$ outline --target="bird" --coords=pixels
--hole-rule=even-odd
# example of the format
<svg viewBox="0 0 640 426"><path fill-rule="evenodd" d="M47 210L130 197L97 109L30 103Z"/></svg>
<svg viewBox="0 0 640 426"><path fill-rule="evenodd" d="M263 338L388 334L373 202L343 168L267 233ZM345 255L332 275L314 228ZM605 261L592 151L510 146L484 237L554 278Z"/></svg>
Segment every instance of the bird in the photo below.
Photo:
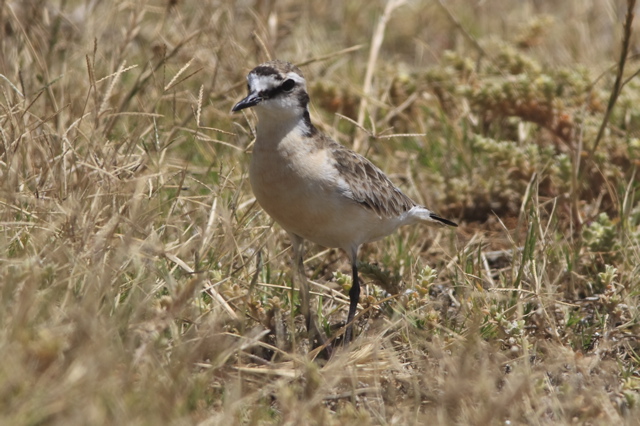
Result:
<svg viewBox="0 0 640 426"><path fill-rule="evenodd" d="M392 233L401 226L419 223L457 227L456 223L440 216L409 198L376 166L363 156L340 144L314 126L310 119L309 106L310 99L303 73L297 66L283 60L273 60L261 64L252 69L246 77L248 95L234 105L231 112L252 108L258 117L249 171L251 188L258 203L289 235L293 250L294 271L300 283L301 310L307 322L307 330L317 332L317 326L310 313L309 287L303 269L304 241L308 240L324 247L342 249L347 255L351 265L352 285L349 291L349 307L343 341L345 345L352 341L353 325L360 294L357 261L358 251L362 244L379 240Z"/></svg>

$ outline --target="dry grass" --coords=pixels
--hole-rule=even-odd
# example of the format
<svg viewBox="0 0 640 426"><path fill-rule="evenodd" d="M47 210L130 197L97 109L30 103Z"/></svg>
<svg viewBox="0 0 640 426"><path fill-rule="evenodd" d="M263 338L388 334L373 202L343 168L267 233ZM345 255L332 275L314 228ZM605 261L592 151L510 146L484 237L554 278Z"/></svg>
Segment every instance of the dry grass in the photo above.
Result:
<svg viewBox="0 0 640 426"><path fill-rule="evenodd" d="M640 205L635 194L640 156L640 86L635 78L637 30L624 36L625 3L611 0L465 1L409 1L392 10L380 25L385 2L248 2L0 0L0 378L0 424L456 424L635 424L640 416L639 311ZM362 250L364 290L355 342L325 361L308 352L295 293L290 290L289 243L284 233L255 204L246 177L254 117L229 114L230 106L243 94L246 71L271 56L307 64L315 123L346 145L358 139L360 148L411 196L462 224L458 231L409 228ZM349 266L343 253L309 246L306 265L327 334L335 335L345 317ZM629 39L630 53L623 76L616 77L623 37ZM615 81L625 83L610 112L607 105ZM426 134L383 139L389 133ZM606 112L608 125L597 136ZM366 133L353 124L359 116Z"/></svg>

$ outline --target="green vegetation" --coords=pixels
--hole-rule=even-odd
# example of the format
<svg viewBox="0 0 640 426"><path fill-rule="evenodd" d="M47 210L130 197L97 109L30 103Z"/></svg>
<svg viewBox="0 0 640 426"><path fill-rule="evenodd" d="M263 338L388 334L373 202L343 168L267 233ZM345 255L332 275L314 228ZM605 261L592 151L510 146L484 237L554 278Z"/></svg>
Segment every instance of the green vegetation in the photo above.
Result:
<svg viewBox="0 0 640 426"><path fill-rule="evenodd" d="M516 1L421 0L391 7L382 1L249 2L0 0L0 360L0 423L5 424L558 424L635 424L640 417L640 202L637 195L640 158L640 87L637 78L637 22L625 24L626 4L612 0ZM297 292L291 290L290 246L286 235L254 202L247 176L255 116L229 113L231 107L243 94L248 70L274 57L300 63L310 85L314 123L343 144L355 147L383 169L408 195L461 225L457 230L411 227L361 250L363 289L355 342L326 361L308 348ZM338 336L347 312L350 267L344 253L308 245L306 267L321 325L330 336Z"/></svg>

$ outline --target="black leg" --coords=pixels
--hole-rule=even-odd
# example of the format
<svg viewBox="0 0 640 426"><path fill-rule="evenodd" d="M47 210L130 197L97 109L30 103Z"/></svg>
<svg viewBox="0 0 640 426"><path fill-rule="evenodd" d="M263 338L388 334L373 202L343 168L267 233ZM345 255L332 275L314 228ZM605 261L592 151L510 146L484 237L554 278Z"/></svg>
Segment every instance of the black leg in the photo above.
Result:
<svg viewBox="0 0 640 426"><path fill-rule="evenodd" d="M353 321L356 313L360 295L360 287L356 262L355 259L352 264L352 286L349 292L350 303L347 320L347 327L344 340L345 345L350 343L352 337Z"/></svg>

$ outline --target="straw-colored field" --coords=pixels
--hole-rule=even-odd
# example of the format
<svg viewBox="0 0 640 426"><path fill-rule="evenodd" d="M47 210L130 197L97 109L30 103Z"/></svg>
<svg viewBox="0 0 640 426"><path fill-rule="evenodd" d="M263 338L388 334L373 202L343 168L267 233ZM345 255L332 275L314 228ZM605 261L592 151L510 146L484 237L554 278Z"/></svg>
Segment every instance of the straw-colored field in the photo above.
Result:
<svg viewBox="0 0 640 426"><path fill-rule="evenodd" d="M638 424L640 417L640 181L640 83L637 77L640 23L625 17L634 0L428 0L359 2L355 0L304 1L190 1L0 0L0 424L12 425L423 424ZM456 230L413 226L361 249L362 290L355 341L325 360L308 346L297 291L292 291L288 236L255 203L247 176L256 119L252 112L230 114L230 109L245 93L247 71L272 57L299 63L309 83L312 119L321 130L371 159L408 195L461 225ZM307 244L306 267L320 324L330 336L339 337L347 313L350 265L344 253Z"/></svg>

